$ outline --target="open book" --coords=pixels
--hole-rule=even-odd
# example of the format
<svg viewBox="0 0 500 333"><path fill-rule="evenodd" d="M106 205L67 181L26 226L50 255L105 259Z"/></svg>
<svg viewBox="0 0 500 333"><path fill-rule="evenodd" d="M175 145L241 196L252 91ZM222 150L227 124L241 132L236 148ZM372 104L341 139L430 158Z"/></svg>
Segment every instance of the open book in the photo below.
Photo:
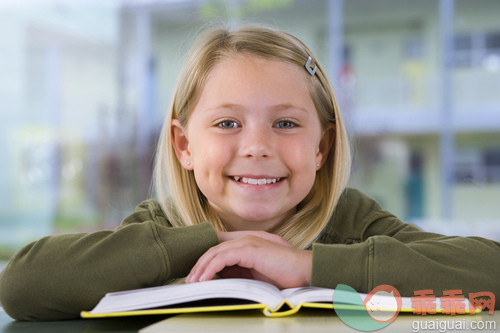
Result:
<svg viewBox="0 0 500 333"><path fill-rule="evenodd" d="M172 314L202 312L244 310L259 309L268 317L280 317L294 314L303 307L310 308L333 309L333 299L334 289L311 287L292 288L281 290L271 284L260 281L247 279L221 279L189 284L177 284L110 293L106 294L92 311L83 311L80 315L84 318L111 317L162 314ZM402 297L400 312L413 312L411 298ZM352 310L366 310L362 304L335 304L336 309L342 308ZM366 298L368 294L360 294L362 301ZM391 300L388 296L386 304L391 304Z"/></svg>

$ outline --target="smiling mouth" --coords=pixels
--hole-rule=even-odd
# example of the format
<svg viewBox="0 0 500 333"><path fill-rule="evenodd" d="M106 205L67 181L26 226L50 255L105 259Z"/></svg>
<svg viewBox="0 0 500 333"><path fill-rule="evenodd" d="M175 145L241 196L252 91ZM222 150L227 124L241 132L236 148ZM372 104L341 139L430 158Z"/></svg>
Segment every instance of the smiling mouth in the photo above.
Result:
<svg viewBox="0 0 500 333"><path fill-rule="evenodd" d="M260 179L244 177L234 176L232 178L237 182L254 185L263 185L274 184L282 180L282 178L264 178Z"/></svg>

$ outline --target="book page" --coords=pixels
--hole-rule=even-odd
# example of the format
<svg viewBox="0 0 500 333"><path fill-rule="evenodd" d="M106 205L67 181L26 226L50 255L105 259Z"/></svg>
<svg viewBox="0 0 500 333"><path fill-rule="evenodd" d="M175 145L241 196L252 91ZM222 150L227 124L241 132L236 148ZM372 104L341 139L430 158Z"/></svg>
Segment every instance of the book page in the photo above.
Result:
<svg viewBox="0 0 500 333"><path fill-rule="evenodd" d="M118 312L169 306L182 303L215 298L229 298L242 299L265 304L270 308L275 308L279 306L283 300L279 289L272 285L264 282L246 279L220 279L203 282L187 284L174 285L170 285L132 290L112 293L107 294L90 313L95 314L111 312Z"/></svg>
<svg viewBox="0 0 500 333"><path fill-rule="evenodd" d="M306 303L318 303L322 302L327 303L332 303L333 299L333 294L334 290L325 288L315 287L300 287L298 288L294 288L282 290L281 293L284 299L286 299L291 306L295 307L301 304Z"/></svg>
<svg viewBox="0 0 500 333"><path fill-rule="evenodd" d="M295 288L283 290L281 292L284 299L288 300L289 304L294 307L304 303L332 303L333 299L334 289L314 287L302 287L300 288ZM394 298L386 296L377 296L377 303L380 308L393 309L394 302ZM406 310L411 309L411 297L401 297L402 305L402 309ZM358 293L364 303L368 294L364 293ZM440 302L438 298L437 303L439 309Z"/></svg>

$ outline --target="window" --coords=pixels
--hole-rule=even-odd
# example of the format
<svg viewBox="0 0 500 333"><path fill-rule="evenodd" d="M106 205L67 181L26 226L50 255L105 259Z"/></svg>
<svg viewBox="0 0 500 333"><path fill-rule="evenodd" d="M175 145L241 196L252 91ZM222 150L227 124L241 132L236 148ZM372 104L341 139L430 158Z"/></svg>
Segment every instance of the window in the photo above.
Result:
<svg viewBox="0 0 500 333"><path fill-rule="evenodd" d="M494 33L490 34L487 34L485 38L485 47L488 53L491 52L495 53L499 53L500 51L500 33Z"/></svg>
<svg viewBox="0 0 500 333"><path fill-rule="evenodd" d="M484 184L495 183L500 183L500 148L488 148L490 149L459 151L457 152L455 168L455 181L458 183Z"/></svg>
<svg viewBox="0 0 500 333"><path fill-rule="evenodd" d="M488 70L492 68L492 65L496 65L500 60L500 32L478 33L469 32L456 35L454 39L453 54L454 65L457 67L478 67L483 66Z"/></svg>
<svg viewBox="0 0 500 333"><path fill-rule="evenodd" d="M483 156L483 160L485 167L485 178L486 182L491 183L500 183L500 149L491 149L493 150L488 150L484 152Z"/></svg>

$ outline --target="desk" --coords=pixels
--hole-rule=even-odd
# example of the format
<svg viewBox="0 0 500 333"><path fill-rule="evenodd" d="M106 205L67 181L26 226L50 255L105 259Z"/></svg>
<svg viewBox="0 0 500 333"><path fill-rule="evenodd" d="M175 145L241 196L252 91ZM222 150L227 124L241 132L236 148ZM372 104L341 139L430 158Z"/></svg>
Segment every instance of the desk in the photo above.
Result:
<svg viewBox="0 0 500 333"><path fill-rule="evenodd" d="M269 332L289 332L293 333L312 332L348 332L359 333L361 332L347 326L333 313L328 310L302 310L293 316L278 318L267 318L257 311L242 311L226 313L183 314L158 322L139 331L143 333L172 332L180 332L184 333L197 332L209 333L216 332L260 333ZM400 314L393 323L375 332L387 333L398 332L416 332L415 328L419 325L421 333L439 332L439 328L435 330L424 330L424 325L428 327L429 321L434 321L433 325L440 322L460 322L455 325L462 325L470 328L467 330L447 329L446 332L451 333L461 332L490 333L497 332L500 328L500 310L493 315L484 313L473 316L467 315L448 316L444 315L435 315L419 316L406 313ZM495 323L497 329L476 329L486 321ZM471 327L473 321L475 326Z"/></svg>
<svg viewBox="0 0 500 333"><path fill-rule="evenodd" d="M360 332L347 326L339 320L337 316L328 310L302 310L291 317L277 318L267 318L257 311L238 311L222 313L186 314L171 317L157 316L135 317L100 319L84 319L65 321L41 322L17 322L13 320L4 312L0 310L0 333L29 333L62 332L66 333L79 332L136 332L140 330L141 333L170 332L180 332L184 333L195 332L236 332L240 333L253 332L263 333L268 332L329 332ZM385 333L396 332L412 332L412 325L414 321L422 322L429 321L479 322L494 321L497 329L500 329L500 310L493 315L481 314L474 316L465 315L457 316L430 315L425 317L408 314L400 314L393 323L377 332ZM482 330L445 330L449 333L463 332L486 333L492 333L497 331L484 329ZM440 332L437 330L422 330L421 333Z"/></svg>
<svg viewBox="0 0 500 333"><path fill-rule="evenodd" d="M152 316L120 318L100 319L83 319L63 321L29 322L15 321L7 315L4 311L0 310L0 333L7 333L74 333L87 332L91 333L114 332L137 332L141 329L167 318L166 316Z"/></svg>

